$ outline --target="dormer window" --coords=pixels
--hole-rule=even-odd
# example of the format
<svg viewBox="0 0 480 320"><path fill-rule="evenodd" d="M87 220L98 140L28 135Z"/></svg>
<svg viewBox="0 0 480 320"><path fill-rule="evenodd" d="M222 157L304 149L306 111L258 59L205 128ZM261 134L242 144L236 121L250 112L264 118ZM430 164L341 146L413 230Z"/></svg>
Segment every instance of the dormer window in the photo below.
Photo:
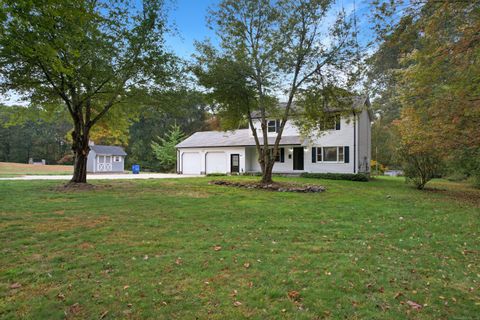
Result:
<svg viewBox="0 0 480 320"><path fill-rule="evenodd" d="M278 132L280 125L280 120L276 119L277 120L269 120L267 124L269 133L272 132L278 133Z"/></svg>

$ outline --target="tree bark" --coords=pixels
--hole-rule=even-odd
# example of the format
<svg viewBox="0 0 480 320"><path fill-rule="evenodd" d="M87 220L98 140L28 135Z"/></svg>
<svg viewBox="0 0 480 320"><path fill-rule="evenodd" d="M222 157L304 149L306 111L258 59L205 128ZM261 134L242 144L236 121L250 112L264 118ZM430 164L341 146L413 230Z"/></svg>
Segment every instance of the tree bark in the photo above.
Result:
<svg viewBox="0 0 480 320"><path fill-rule="evenodd" d="M261 183L264 184L269 184L273 183L272 177L273 167L274 162L270 161L269 162L265 164L264 168L262 171L262 176Z"/></svg>
<svg viewBox="0 0 480 320"><path fill-rule="evenodd" d="M73 176L70 183L87 183L86 175L87 177L87 162L88 154L90 150L88 143L88 135L82 134L84 135L77 135L75 131L72 132L73 142L72 148L74 155L74 171Z"/></svg>

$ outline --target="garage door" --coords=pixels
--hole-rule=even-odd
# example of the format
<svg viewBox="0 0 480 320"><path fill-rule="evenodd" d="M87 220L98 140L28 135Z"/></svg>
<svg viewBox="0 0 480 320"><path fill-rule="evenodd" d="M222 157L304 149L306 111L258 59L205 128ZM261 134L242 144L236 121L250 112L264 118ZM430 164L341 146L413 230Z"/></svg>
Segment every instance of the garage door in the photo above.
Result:
<svg viewBox="0 0 480 320"><path fill-rule="evenodd" d="M223 152L209 152L206 156L206 169L207 173L227 173L227 167L226 154Z"/></svg>
<svg viewBox="0 0 480 320"><path fill-rule="evenodd" d="M194 152L185 152L187 153L183 153L182 159L183 165L182 170L183 174L200 174L201 170L201 160L200 153Z"/></svg>

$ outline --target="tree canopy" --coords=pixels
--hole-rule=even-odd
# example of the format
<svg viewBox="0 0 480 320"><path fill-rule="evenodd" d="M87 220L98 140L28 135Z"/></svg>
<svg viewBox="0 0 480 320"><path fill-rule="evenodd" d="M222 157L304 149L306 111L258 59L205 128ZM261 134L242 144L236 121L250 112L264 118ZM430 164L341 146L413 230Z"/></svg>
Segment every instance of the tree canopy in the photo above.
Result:
<svg viewBox="0 0 480 320"><path fill-rule="evenodd" d="M164 51L163 38L167 28L162 0L146 0L141 3L134 1L87 0L77 1L47 0L38 1L16 0L3 0L0 9L0 22L2 26L0 33L0 71L2 75L0 86L4 90L12 90L25 94L30 103L40 105L45 108L56 108L61 102L68 111L73 122L72 147L75 157L75 168L72 182L86 182L86 159L89 150L88 142L92 128L103 119L112 107L127 102L129 96L135 93L137 88L146 87L151 88L165 83L170 55Z"/></svg>

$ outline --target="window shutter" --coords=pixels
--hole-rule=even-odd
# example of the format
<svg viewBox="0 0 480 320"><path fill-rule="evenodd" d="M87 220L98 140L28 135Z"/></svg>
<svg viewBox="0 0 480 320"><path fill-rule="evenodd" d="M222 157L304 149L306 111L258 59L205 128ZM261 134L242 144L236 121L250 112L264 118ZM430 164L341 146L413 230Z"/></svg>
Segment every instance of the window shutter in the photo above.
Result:
<svg viewBox="0 0 480 320"><path fill-rule="evenodd" d="M341 126L340 128L341 124L341 119L340 117L336 117L336 128L334 129L339 130L340 130Z"/></svg>
<svg viewBox="0 0 480 320"><path fill-rule="evenodd" d="M316 163L317 152L317 148L316 147L312 147L312 163Z"/></svg>
<svg viewBox="0 0 480 320"><path fill-rule="evenodd" d="M344 146L344 163L349 163L349 146Z"/></svg>
<svg viewBox="0 0 480 320"><path fill-rule="evenodd" d="M285 162L285 159L284 148L280 148L280 162L283 162L281 163Z"/></svg>
<svg viewBox="0 0 480 320"><path fill-rule="evenodd" d="M280 124L280 120L278 119L276 119L276 127L275 132L278 133L279 132Z"/></svg>

